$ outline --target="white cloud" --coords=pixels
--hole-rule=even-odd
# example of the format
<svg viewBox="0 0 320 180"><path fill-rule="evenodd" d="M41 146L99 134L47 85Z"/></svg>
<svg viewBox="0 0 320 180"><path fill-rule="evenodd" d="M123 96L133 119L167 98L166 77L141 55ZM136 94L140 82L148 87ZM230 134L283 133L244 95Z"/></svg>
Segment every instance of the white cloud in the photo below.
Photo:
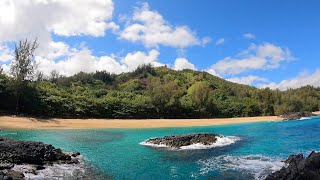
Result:
<svg viewBox="0 0 320 180"><path fill-rule="evenodd" d="M222 76L213 69L211 68L206 70L204 70L214 76L216 76L222 78Z"/></svg>
<svg viewBox="0 0 320 180"><path fill-rule="evenodd" d="M62 42L51 42L50 44L51 50L43 55L37 55L35 59L39 65L39 71L43 72L45 75L49 75L51 71L56 70L59 74L69 76L77 73L81 71L84 72L92 72L105 70L111 73L118 74L123 72L127 72L135 70L139 65L150 64L156 67L164 65L156 60L160 53L156 50L152 50L148 53L140 52L140 51L129 53L124 57L115 59L114 55L106 56L100 56L100 57L93 55L92 51L85 46L79 49L71 48L66 44Z"/></svg>
<svg viewBox="0 0 320 180"><path fill-rule="evenodd" d="M17 41L26 38L33 39L37 36L40 43L39 51L45 50L49 49L49 45L51 41L51 33L62 36L69 36L88 35L97 37L98 36L104 36L106 29L116 29L119 27L112 21L112 17L114 8L112 0L76 0L78 1L70 0L0 0L0 42L11 41Z"/></svg>
<svg viewBox="0 0 320 180"><path fill-rule="evenodd" d="M246 50L242 52L235 57L227 57L219 61L211 66L211 68L220 74L239 74L246 71L251 70L261 70L274 69L279 68L281 62L289 61L294 59L294 58L288 48L284 48L274 45L270 43L263 43L265 44L257 45L253 44Z"/></svg>
<svg viewBox="0 0 320 180"><path fill-rule="evenodd" d="M14 53L9 49L11 48L8 48L6 44L0 44L0 62L4 62L2 63L10 61L14 58L12 54Z"/></svg>
<svg viewBox="0 0 320 180"><path fill-rule="evenodd" d="M225 39L223 38L221 38L216 41L216 45L221 45L225 43Z"/></svg>
<svg viewBox="0 0 320 180"><path fill-rule="evenodd" d="M46 58L45 57L37 56L35 58L38 64L39 71L43 72L44 74L49 75L51 71L56 70L59 74L69 76L77 73L81 71L86 72L92 72L105 70L111 73L116 73L116 74L127 71L127 67L121 64L111 57L107 56L103 56L99 57L93 56L91 50L84 48L80 50L73 49L68 52L66 59L58 60L57 61Z"/></svg>
<svg viewBox="0 0 320 180"><path fill-rule="evenodd" d="M240 77L236 77L228 79L226 80L236 83L248 85L252 85L253 83L260 82L267 82L269 81L265 78L264 78L257 76L249 75L251 76Z"/></svg>
<svg viewBox="0 0 320 180"><path fill-rule="evenodd" d="M136 9L132 18L128 23L124 30L120 34L120 38L134 42L142 42L145 46L150 47L157 47L160 45L169 46L179 48L184 48L189 46L198 45L204 45L210 41L208 37L201 39L197 38L195 33L186 26L172 26L167 22L164 19L161 14L155 11L151 11L148 4L144 3L142 7Z"/></svg>
<svg viewBox="0 0 320 180"><path fill-rule="evenodd" d="M255 35L251 33L245 33L244 35L243 33L243 38L248 39L255 39Z"/></svg>
<svg viewBox="0 0 320 180"><path fill-rule="evenodd" d="M10 74L10 65L4 64L3 63L0 67L2 68L4 73L6 74Z"/></svg>
<svg viewBox="0 0 320 180"><path fill-rule="evenodd" d="M154 64L154 62L156 66L160 66L159 63L160 62L156 62L159 55L159 52L156 50L151 50L148 55L143 52L128 53L125 58L124 58L120 61L125 64L130 70L135 70L139 65L148 64Z"/></svg>
<svg viewBox="0 0 320 180"><path fill-rule="evenodd" d="M197 70L197 69L194 64L190 63L187 59L183 58L177 58L175 61L173 68L175 70L181 70L186 69Z"/></svg>
<svg viewBox="0 0 320 180"><path fill-rule="evenodd" d="M320 69L318 69L313 73L311 74L307 73L303 73L296 77L288 80L284 80L279 83L278 84L273 82L268 84L261 85L259 86L263 88L268 87L272 89L276 89L285 90L289 88L298 88L303 86L310 85L317 87L320 87Z"/></svg>

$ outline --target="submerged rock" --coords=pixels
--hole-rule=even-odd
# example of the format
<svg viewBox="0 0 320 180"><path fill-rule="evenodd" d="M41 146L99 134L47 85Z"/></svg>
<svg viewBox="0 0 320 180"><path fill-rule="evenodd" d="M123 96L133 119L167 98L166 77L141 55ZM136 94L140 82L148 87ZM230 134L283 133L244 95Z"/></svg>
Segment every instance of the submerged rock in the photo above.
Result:
<svg viewBox="0 0 320 180"><path fill-rule="evenodd" d="M216 142L217 140L217 138L221 137L220 135L208 133L198 133L196 134L178 135L166 136L162 138L155 138L147 140L146 143L148 143L158 145L164 145L169 147L178 148L182 147L183 146L188 146L190 145L199 143L205 145L210 145Z"/></svg>
<svg viewBox="0 0 320 180"><path fill-rule="evenodd" d="M310 117L317 116L317 115L310 112L294 112L290 113L287 113L283 115L280 116L283 118L285 119L283 120L295 120L300 119L306 117Z"/></svg>
<svg viewBox="0 0 320 180"><path fill-rule="evenodd" d="M302 154L294 155L290 155L286 161L284 162L287 164L278 171L273 173L266 178L266 180L316 180L320 179L320 153L317 153L313 151L306 159Z"/></svg>
<svg viewBox="0 0 320 180"><path fill-rule="evenodd" d="M45 144L40 142L24 141L13 139L0 137L0 179L23 179L24 177L23 172L13 170L15 165L35 165L33 170L35 174L39 170L44 170L44 165L61 164L76 164L80 162L74 158L80 155L80 153L65 153L60 149L55 148L51 145Z"/></svg>

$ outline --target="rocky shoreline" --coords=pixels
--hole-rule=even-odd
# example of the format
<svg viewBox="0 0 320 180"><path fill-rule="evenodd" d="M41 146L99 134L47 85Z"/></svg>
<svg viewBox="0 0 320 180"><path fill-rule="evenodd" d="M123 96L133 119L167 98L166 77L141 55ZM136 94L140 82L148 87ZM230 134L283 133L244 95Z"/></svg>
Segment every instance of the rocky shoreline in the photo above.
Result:
<svg viewBox="0 0 320 180"><path fill-rule="evenodd" d="M267 180L316 180L320 179L320 153L314 152L313 150L309 156L305 158L302 154L294 155L290 155L286 161L285 162L286 165L279 170L269 175L266 179Z"/></svg>
<svg viewBox="0 0 320 180"><path fill-rule="evenodd" d="M310 112L294 112L290 113L287 113L280 116L285 120L296 120L298 119L312 117L317 116L319 116Z"/></svg>
<svg viewBox="0 0 320 180"><path fill-rule="evenodd" d="M45 144L40 142L24 141L8 138L0 137L0 180L8 180L12 179L16 180L25 179L25 173L29 173L37 175L38 171L44 170L47 166L51 166L55 164L78 164L80 163L78 159L81 153L66 153L61 150L56 148L51 145ZM20 169L15 167L22 165L27 165L29 166L28 170L18 170Z"/></svg>

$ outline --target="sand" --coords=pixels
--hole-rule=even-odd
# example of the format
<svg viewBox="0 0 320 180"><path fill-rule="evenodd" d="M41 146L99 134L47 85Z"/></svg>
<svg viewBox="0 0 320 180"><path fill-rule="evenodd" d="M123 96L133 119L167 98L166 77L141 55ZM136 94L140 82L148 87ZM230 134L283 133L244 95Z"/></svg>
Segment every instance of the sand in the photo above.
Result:
<svg viewBox="0 0 320 180"><path fill-rule="evenodd" d="M77 129L112 128L148 128L171 127L185 127L204 126L225 125L230 124L249 123L256 122L279 121L284 119L276 116L245 117L237 118L227 118L205 119L154 119L132 120L97 119L43 119L23 117L7 116L0 116L0 128L5 129Z"/></svg>
<svg viewBox="0 0 320 180"><path fill-rule="evenodd" d="M315 114L320 116L320 111L316 111L318 112L312 112Z"/></svg>

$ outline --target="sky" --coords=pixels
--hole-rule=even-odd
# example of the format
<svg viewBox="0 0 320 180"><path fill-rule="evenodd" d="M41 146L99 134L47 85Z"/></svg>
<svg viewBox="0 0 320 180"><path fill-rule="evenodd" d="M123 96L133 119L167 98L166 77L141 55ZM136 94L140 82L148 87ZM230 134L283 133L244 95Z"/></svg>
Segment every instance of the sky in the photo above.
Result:
<svg viewBox="0 0 320 180"><path fill-rule="evenodd" d="M10 64L14 58L13 54L14 43L27 38L31 40L37 38L40 45L36 52L35 59L39 65L38 69L48 76L54 69L62 75L69 76L79 72L92 72L105 70L116 74L132 71L140 65L145 64L150 64L156 67L166 65L175 70L189 69L209 72L214 75L233 82L255 86L259 88L269 87L273 89L285 90L289 88L296 88L306 85L320 86L320 10L320 1L314 0L305 1L301 0L270 0L266 1L248 0L239 1L235 0L173 0L155 0L143 1L119 0L0 0L0 64L6 73L10 73Z"/></svg>

